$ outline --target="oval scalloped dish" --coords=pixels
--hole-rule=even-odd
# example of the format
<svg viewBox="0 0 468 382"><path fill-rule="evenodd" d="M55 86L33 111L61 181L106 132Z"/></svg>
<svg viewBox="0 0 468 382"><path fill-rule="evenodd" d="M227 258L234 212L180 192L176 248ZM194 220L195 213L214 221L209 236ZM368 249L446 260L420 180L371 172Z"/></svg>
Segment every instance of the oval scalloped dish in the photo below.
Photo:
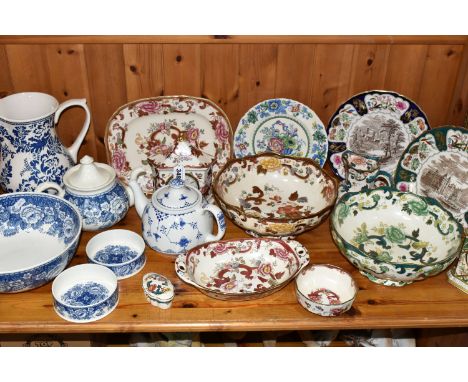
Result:
<svg viewBox="0 0 468 382"><path fill-rule="evenodd" d="M205 293L212 297L222 299L250 299L263 297L272 293L287 285L308 262L309 258L307 251L299 242L260 238L258 239L247 239L227 240L209 243L199 246L191 250L185 255L178 256L176 263L176 272L183 280L195 286Z"/></svg>

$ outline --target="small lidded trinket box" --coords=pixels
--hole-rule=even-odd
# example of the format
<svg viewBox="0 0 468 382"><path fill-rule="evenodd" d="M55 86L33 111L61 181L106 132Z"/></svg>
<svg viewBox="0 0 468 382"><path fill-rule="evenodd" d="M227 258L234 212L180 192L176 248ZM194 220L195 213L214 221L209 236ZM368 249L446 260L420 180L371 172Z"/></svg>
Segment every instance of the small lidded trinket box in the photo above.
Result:
<svg viewBox="0 0 468 382"><path fill-rule="evenodd" d="M155 273L149 273L143 276L143 287L146 298L151 304L158 307L162 309L167 309L171 307L174 296L174 287L170 280L163 276L159 274Z"/></svg>

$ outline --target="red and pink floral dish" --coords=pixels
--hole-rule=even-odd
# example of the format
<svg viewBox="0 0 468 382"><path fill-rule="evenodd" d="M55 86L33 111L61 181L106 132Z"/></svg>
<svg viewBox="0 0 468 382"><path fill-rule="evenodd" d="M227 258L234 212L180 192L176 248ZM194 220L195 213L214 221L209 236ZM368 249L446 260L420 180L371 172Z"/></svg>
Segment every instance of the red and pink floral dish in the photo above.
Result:
<svg viewBox="0 0 468 382"><path fill-rule="evenodd" d="M322 265L310 265L299 272L296 278L296 294L298 301L304 308L313 313L323 316L336 316L348 311L351 307L357 294L358 288L352 277L342 269L332 265L324 264Z"/></svg>
<svg viewBox="0 0 468 382"><path fill-rule="evenodd" d="M279 290L288 284L309 261L309 255L307 249L298 242L293 240L285 241L279 239L257 238L245 239L224 240L200 245L177 257L175 264L176 273L183 281L194 286L207 295L214 298L224 300L250 300L267 296Z"/></svg>
<svg viewBox="0 0 468 382"><path fill-rule="evenodd" d="M230 123L225 113L213 102L207 99L187 96L163 96L137 100L122 106L117 109L107 123L105 142L107 150L108 161L115 169L120 180L128 184L132 170L142 166L147 170L147 174L140 177L138 181L145 193L150 194L154 191L151 163L162 163L173 151L183 132L195 155L209 155L212 159L212 172L213 178L232 155L232 131Z"/></svg>
<svg viewBox="0 0 468 382"><path fill-rule="evenodd" d="M233 222L245 230L252 236L260 236L281 237L298 235L319 225L326 218L334 204L337 197L337 186L336 181L317 165L314 160L307 158L288 157L265 153L263 154L230 160L218 174L213 185L213 194L217 203Z"/></svg>

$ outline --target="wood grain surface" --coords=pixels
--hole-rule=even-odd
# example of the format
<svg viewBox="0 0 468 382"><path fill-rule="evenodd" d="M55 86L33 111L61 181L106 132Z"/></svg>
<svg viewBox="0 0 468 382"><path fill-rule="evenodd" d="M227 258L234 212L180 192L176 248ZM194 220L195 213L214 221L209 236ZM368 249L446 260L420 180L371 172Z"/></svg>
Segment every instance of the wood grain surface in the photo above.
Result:
<svg viewBox="0 0 468 382"><path fill-rule="evenodd" d="M51 283L34 290L18 294L0 294L0 332L8 333L113 332L255 331L323 329L394 328L468 327L468 296L447 283L445 273L401 288L380 286L371 282L363 276L339 253L330 236L328 220L316 229L300 235L297 239L309 249L312 263L327 263L339 266L350 272L359 286L359 292L351 310L340 317L325 318L310 313L300 306L296 300L293 282L275 294L261 299L243 302L221 301L206 296L193 287L180 280L175 274L173 258L159 254L146 247L147 263L143 270L131 278L119 281L120 300L117 308L108 316L94 323L78 324L67 322L56 315L52 306ZM148 272L158 272L169 278L175 286L176 295L171 308L165 311L154 307L146 301L141 285L143 275ZM113 228L126 228L141 234L139 220L133 207L126 218ZM83 232L78 251L69 266L86 262L85 245L96 233ZM225 238L248 237L241 229L228 222Z"/></svg>

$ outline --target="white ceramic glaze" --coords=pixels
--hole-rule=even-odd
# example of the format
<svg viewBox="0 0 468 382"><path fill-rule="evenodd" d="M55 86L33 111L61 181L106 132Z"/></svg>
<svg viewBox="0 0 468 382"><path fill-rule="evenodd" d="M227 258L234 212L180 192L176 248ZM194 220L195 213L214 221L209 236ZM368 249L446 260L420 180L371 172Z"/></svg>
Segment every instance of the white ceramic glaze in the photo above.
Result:
<svg viewBox="0 0 468 382"><path fill-rule="evenodd" d="M136 180L139 174L145 172L143 168L135 169L132 174L132 178L129 184L133 191L135 198L135 206L138 214L142 220L143 237L148 245L156 251L167 254L176 255L183 253L197 245L207 242L219 240L223 237L226 227L223 213L216 205L207 204L199 190L186 184L184 168L179 166L174 169L174 176L167 186L164 186L154 192L150 202L145 196ZM218 226L218 233L213 235L213 216Z"/></svg>
<svg viewBox="0 0 468 382"><path fill-rule="evenodd" d="M456 219L435 200L408 192L403 192L388 188L380 188L373 190L345 194L337 203L331 215L331 226L332 236L341 253L367 277L376 283L393 286L402 286L442 272L457 258L463 242L463 229Z"/></svg>
<svg viewBox="0 0 468 382"><path fill-rule="evenodd" d="M213 185L213 193L218 204L233 222L254 236L270 236L275 237L294 236L318 226L328 215L337 197L337 186L335 180L320 168L312 159L306 158L283 157L273 154L260 154L260 155L230 160L218 175Z"/></svg>
<svg viewBox="0 0 468 382"><path fill-rule="evenodd" d="M128 186L124 186L116 177L115 171L111 166L101 163L96 163L92 157L88 156L84 156L77 165L68 170L63 177L64 188L53 182L45 182L37 187L36 191L44 191L50 189L54 189L59 195L77 206L83 218L83 230L88 231L93 231L108 228L112 226L124 218L130 206L134 204L133 192Z"/></svg>
<svg viewBox="0 0 468 382"><path fill-rule="evenodd" d="M2 154L0 162L0 185L6 192L25 191L34 191L37 185L45 182L52 181L62 185L62 178L65 172L76 163L78 151L90 125L90 112L85 99L72 99L59 104L55 98L47 94L35 92L25 92L11 95L0 100L0 150ZM57 136L55 127L63 110L73 106L79 106L85 110L86 116L82 129L72 146L65 148Z"/></svg>
<svg viewBox="0 0 468 382"><path fill-rule="evenodd" d="M175 295L174 291L174 287L170 280L164 276L156 273L149 273L144 275L142 285L146 298L152 305L158 307L162 309L166 309L170 308Z"/></svg>
<svg viewBox="0 0 468 382"><path fill-rule="evenodd" d="M129 184L132 171L137 168L142 167L147 171L137 180L145 194L152 194L155 189L151 169L152 163L164 163L167 157L172 153L179 138L185 133L189 143L196 157L200 158L206 155L212 158L212 173L214 177L232 155L232 131L229 120L226 115L218 105L207 99L189 96L162 96L136 100L120 107L109 120L106 129L105 143L108 150L109 163L116 169L117 175L124 183ZM205 183L198 178L201 187L201 191L209 196L209 190L200 183ZM193 175L193 170L186 173Z"/></svg>
<svg viewBox="0 0 468 382"><path fill-rule="evenodd" d="M309 261L309 255L307 249L298 242L293 240L287 241L279 239L257 238L243 239L225 240L201 245L191 250L185 255L179 255L175 265L177 275L184 281L196 287L201 291L211 297L224 300L248 300L264 297L277 291L288 284Z"/></svg>
<svg viewBox="0 0 468 382"><path fill-rule="evenodd" d="M81 233L82 221L78 210L74 205L56 196L44 194L26 192L0 195L0 293L7 293L21 292L38 287L48 282L58 275L67 265L75 253Z"/></svg>
<svg viewBox="0 0 468 382"><path fill-rule="evenodd" d="M109 269L101 265L93 264L82 264L70 268L61 273L54 281L52 285L52 294L54 302L54 308L57 314L64 319L71 322L80 323L92 322L100 319L106 316L112 312L118 304L119 294L117 279L116 275Z"/></svg>
<svg viewBox="0 0 468 382"><path fill-rule="evenodd" d="M299 272L296 278L296 294L298 301L304 308L313 313L323 316L336 316L350 310L358 291L357 285L351 276L341 268L332 265L324 264L320 265L310 265Z"/></svg>
<svg viewBox="0 0 468 382"><path fill-rule="evenodd" d="M93 237L88 243L86 247L86 253L90 262L105 266L113 271L119 280L131 277L139 272L144 266L146 262L146 257L144 253L145 247L145 243L141 236L131 231L123 229L115 229L100 233Z"/></svg>

